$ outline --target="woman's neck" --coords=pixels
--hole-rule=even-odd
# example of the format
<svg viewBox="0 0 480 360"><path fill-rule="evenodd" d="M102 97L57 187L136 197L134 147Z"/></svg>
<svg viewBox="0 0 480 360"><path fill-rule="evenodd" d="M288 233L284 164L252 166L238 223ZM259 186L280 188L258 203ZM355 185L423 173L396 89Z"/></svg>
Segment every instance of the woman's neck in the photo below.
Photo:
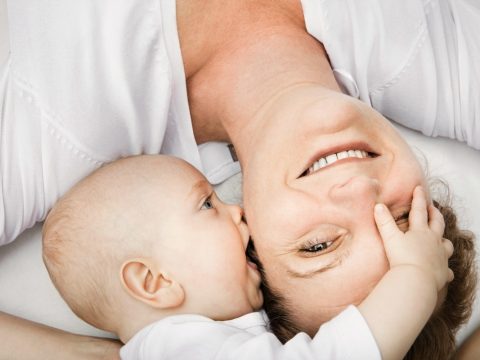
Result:
<svg viewBox="0 0 480 360"><path fill-rule="evenodd" d="M208 41L202 39L199 43L209 50L197 55L194 62L189 59L198 50L181 47L186 69L190 108L194 133L198 143L214 140L233 142L241 161L251 144L259 127L263 126L262 110L278 96L289 88L303 84L316 84L332 89L339 90L323 46L306 32L302 11L299 0L286 0L283 4L291 7L281 7L279 2L266 1L271 5L279 5L272 9L261 7L264 11L258 11L259 1L249 7L249 1L242 2L236 0L232 3L245 5L243 9L233 8L230 19L239 20L235 23L229 22L223 27L216 21L217 36ZM185 44L189 44L187 34L183 31ZM182 30L180 36L182 43Z"/></svg>
<svg viewBox="0 0 480 360"><path fill-rule="evenodd" d="M304 27L303 13L300 0L176 0L177 25L186 77L190 78L203 68L207 62L232 44L267 28L272 27L282 27L294 25L300 28Z"/></svg>

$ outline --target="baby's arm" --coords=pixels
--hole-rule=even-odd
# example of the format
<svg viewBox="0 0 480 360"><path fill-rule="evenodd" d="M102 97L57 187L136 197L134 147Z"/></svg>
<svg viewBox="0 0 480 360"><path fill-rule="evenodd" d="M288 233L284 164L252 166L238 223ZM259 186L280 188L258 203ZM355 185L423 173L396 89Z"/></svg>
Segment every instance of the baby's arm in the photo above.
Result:
<svg viewBox="0 0 480 360"><path fill-rule="evenodd" d="M404 233L398 228L391 214L384 205L377 205L375 209L375 220L384 243L386 253L390 265L390 269L368 296L358 307L369 326L376 340L383 359L402 359L432 314L437 304L438 294L453 277L453 273L448 267L448 258L453 254L453 247L450 241L442 238L444 227L443 217L433 205L427 205L424 191L418 186L414 191L412 204L409 216L409 230Z"/></svg>

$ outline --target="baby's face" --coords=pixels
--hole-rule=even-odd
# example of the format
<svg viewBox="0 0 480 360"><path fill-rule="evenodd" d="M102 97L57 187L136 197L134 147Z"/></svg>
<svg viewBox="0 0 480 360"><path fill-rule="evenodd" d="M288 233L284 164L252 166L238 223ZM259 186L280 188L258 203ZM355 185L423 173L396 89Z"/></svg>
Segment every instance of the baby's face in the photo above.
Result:
<svg viewBox="0 0 480 360"><path fill-rule="evenodd" d="M245 252L249 239L249 231L242 217L243 213L240 207L223 203L217 197L208 181L196 170L185 163L180 170L173 172L167 189L162 189L161 202L163 209L154 211L160 216L161 230L161 244L158 248L158 255L171 277L180 283L185 292L185 305L187 311L201 314L217 320L231 319L258 309L262 306L263 299L260 289L261 278L256 266L247 260Z"/></svg>

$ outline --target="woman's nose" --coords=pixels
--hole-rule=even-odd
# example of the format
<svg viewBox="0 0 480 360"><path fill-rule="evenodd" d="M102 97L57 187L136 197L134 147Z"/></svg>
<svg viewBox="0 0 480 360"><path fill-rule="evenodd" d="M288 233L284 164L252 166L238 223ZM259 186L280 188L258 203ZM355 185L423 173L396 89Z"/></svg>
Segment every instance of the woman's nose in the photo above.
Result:
<svg viewBox="0 0 480 360"><path fill-rule="evenodd" d="M380 188L379 180L363 175L359 176L355 176L351 178L346 182L342 184L338 184L331 188L329 192L329 197L336 203L354 207L358 206L363 207L367 207L370 203L375 204L379 196Z"/></svg>

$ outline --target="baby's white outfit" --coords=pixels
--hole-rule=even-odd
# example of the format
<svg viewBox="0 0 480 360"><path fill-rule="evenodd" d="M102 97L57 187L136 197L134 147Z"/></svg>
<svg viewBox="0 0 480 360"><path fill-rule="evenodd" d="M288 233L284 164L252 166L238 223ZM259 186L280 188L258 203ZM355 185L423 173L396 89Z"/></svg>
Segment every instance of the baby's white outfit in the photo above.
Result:
<svg viewBox="0 0 480 360"><path fill-rule="evenodd" d="M350 306L328 322L323 324L313 339L304 333L298 334L284 345L267 329L267 318L263 312L253 312L231 321L214 321L201 315L179 315L166 318L144 328L122 347L120 354L122 360L165 360L169 359L200 360L218 359L225 360L283 360L317 360L326 359L330 360L365 359L371 360L382 359L379 350L365 320L354 306Z"/></svg>

